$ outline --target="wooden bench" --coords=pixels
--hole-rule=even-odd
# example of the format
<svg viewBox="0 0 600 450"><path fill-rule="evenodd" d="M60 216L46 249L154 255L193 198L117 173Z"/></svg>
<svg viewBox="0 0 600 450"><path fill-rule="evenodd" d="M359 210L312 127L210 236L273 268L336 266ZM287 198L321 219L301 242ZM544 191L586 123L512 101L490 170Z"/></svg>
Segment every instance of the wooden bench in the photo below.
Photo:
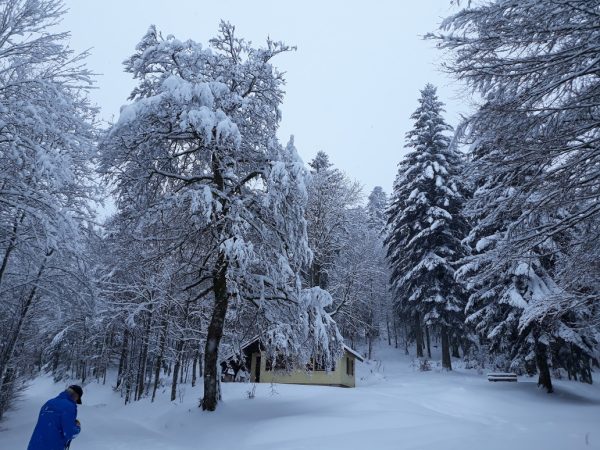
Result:
<svg viewBox="0 0 600 450"><path fill-rule="evenodd" d="M517 374L513 373L490 373L487 375L488 381L493 382L517 382Z"/></svg>

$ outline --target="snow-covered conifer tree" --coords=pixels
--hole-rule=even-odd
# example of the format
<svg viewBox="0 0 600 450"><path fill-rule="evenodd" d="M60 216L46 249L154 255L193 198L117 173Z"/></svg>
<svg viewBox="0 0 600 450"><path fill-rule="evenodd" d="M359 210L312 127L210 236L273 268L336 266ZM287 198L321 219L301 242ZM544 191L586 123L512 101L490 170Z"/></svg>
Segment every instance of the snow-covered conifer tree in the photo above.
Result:
<svg viewBox="0 0 600 450"><path fill-rule="evenodd" d="M574 366L580 367L577 377L586 380L598 330L597 302L599 295L597 280L598 241L597 226L600 217L599 194L600 147L598 143L600 85L598 81L600 21L597 1L577 0L550 5L546 2L469 2L461 11L445 20L440 34L433 36L451 56L446 68L467 84L482 101L480 107L466 122L465 139L475 147L472 175L477 191L468 209L477 222L469 240L476 254L462 270L474 289L469 306L470 318L492 342L495 349L503 348L510 357L509 362L517 366L536 360L541 385L552 391L549 367ZM576 364L563 356L567 353L575 355ZM571 269L576 261L579 271Z"/></svg>
<svg viewBox="0 0 600 450"><path fill-rule="evenodd" d="M512 240L528 228L541 226L559 220L545 214L537 215L530 214L526 222L521 221L521 215L512 209L512 203L519 187L535 176L535 171L525 168L509 177L493 175L484 167L492 154L500 162L503 153L495 142L479 142L472 152L472 160L466 173L475 188L472 199L467 202L465 212L474 225L465 241L473 252L463 260L456 278L466 283L470 296L466 309L468 323L481 335L490 355L494 357L500 370L539 372L539 384L552 393L551 368L565 367L570 376L591 382L590 365L597 356L598 333L592 329L578 327L578 320L588 319L594 314L588 301L573 305L567 310L562 309L563 302L570 297L557 281L573 241L573 236L564 232L552 239L531 247L526 252L520 251Z"/></svg>
<svg viewBox="0 0 600 450"><path fill-rule="evenodd" d="M442 118L443 104L438 99L435 87L429 84L421 92L419 106L411 117L415 121L413 129L407 133L406 147L411 150L400 163L388 211L387 256L391 269L391 283L395 296L396 308L402 319L410 323L417 345L417 356L423 356L423 324L439 333L442 343L442 365L451 370L450 349L451 339L455 345L463 336L463 313L465 298L462 286L454 278L454 263L465 255L461 241L466 233L467 226L462 214L463 192L458 178L463 166L463 157L450 146L450 138L446 135L451 129Z"/></svg>
<svg viewBox="0 0 600 450"><path fill-rule="evenodd" d="M383 233L386 223L386 214L388 198L386 194L381 186L375 186L369 195L367 203L368 223L369 227L376 231Z"/></svg>
<svg viewBox="0 0 600 450"><path fill-rule="evenodd" d="M600 63L594 56L599 52L600 19L597 13L598 1L576 0L558 3L549 8L547 2L472 2L443 22L441 33L435 36L441 48L448 51L451 57L446 69L465 82L483 101L478 111L469 118L466 136L471 143L494 140L495 151L483 156L481 162L487 161L488 178L501 177L517 190L511 197L511 214L518 214L523 222L528 222L528 215L544 213L554 219L531 227L525 227L512 241L516 251L522 252L584 222L578 231L582 242L597 241L596 226L600 217L599 190L600 146L598 142L600 84L597 76ZM597 278L593 262L577 272L565 271L560 282L570 300L577 303L597 300L598 291L578 288L578 278ZM589 257L591 247L574 243L569 255L580 260ZM518 178L525 166L533 175L524 182ZM580 235L585 231L590 233L586 238ZM590 260L599 259L596 253Z"/></svg>

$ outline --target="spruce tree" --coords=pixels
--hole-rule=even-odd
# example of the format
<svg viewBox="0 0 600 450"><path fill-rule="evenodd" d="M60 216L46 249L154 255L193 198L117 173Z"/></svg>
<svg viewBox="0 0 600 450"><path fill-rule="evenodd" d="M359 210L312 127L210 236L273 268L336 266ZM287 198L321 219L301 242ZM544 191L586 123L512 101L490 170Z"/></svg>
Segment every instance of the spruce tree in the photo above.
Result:
<svg viewBox="0 0 600 450"><path fill-rule="evenodd" d="M541 304L531 304L535 278L529 277L520 290L527 302L509 310L544 331L538 340L540 347L555 347L554 338L569 344L560 351L552 350L551 363L584 369L577 378L589 380L590 351L600 332L597 306L600 295L600 240L598 236L600 220L600 112L600 57L600 17L598 0L578 0L559 2L526 1L518 2L496 0L487 2L464 2L460 11L443 21L440 34L433 36L450 57L446 68L471 89L481 104L466 121L464 139L479 146L473 175L487 184L478 190L475 201L483 208L473 211L479 225L473 243L484 257L472 261L483 287L495 285L499 291L480 293L495 302L488 304L495 309L506 306L502 296L512 288L513 272L521 260L539 277L550 277L554 286ZM569 362L575 354L584 355L582 364ZM472 303L473 311L482 310L487 301ZM511 363L515 363L513 345L509 343ZM503 276L507 280L496 284L493 279ZM480 264L489 256L490 264ZM542 382L551 391L551 383ZM549 340L543 333L555 336ZM542 368L548 362L541 358Z"/></svg>
<svg viewBox="0 0 600 450"><path fill-rule="evenodd" d="M518 250L518 237L531 228L535 229L550 223L557 223L561 218L546 214L530 214L527 221L522 220L521 211L516 211L513 204L521 186L527 185L537 171L525 167L508 176L496 172L494 167L503 161L506 149L490 135L471 149L472 160L466 173L475 188L473 196L466 204L465 213L474 226L465 241L471 248L471 254L462 261L456 277L467 284L470 295L466 308L467 322L480 336L494 362L496 369L535 373L536 369L539 375L538 384L549 392L553 391L550 368L565 368L569 377L591 383L591 367L598 338L592 328L579 326L595 314L587 301L565 306L570 300L570 296L560 285L561 268L570 257L576 239L572 232L565 231L530 248L525 252ZM493 167L489 160L496 160Z"/></svg>
<svg viewBox="0 0 600 450"><path fill-rule="evenodd" d="M383 231L386 221L386 209L388 200L386 195L381 186L375 186L371 193L368 195L367 208L368 218L367 222L370 229L380 233Z"/></svg>
<svg viewBox="0 0 600 450"><path fill-rule="evenodd" d="M450 349L450 339L460 339L463 327L464 292L462 286L455 281L453 264L465 255L461 241L467 230L467 225L461 211L464 199L461 185L458 178L463 162L461 156L450 144L450 139L447 134L451 129L442 116L444 104L438 100L435 87L428 83L421 92L419 106L411 117L414 121L414 128L406 134L406 147L411 150L400 163L388 212L387 258L391 267L391 283L395 296L395 307L402 320L410 322L417 345L417 356L423 356L423 324L440 335L442 343L442 366L451 370Z"/></svg>

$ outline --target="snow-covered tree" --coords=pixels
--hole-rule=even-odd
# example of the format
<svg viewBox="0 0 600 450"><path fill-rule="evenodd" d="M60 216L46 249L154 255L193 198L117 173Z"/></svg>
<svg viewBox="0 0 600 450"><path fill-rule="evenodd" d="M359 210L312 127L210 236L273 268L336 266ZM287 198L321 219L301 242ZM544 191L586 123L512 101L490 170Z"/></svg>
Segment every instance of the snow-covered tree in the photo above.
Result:
<svg viewBox="0 0 600 450"><path fill-rule="evenodd" d="M88 283L82 275L85 231L92 216L90 209L94 193L90 166L94 147L93 110L86 96L92 81L90 72L84 66L85 55L76 55L67 46L68 34L55 31L65 10L60 0L11 0L0 4L0 326L3 330L0 339L0 417L12 400L11 393L21 378L32 365L32 355L48 344L47 337L34 327L36 323L47 324L42 315L46 312L55 313L60 310L71 314L88 291L81 285ZM44 326L44 331L56 331Z"/></svg>
<svg viewBox="0 0 600 450"><path fill-rule="evenodd" d="M368 222L369 227L375 231L383 234L385 228L387 219L386 214L388 199L386 194L381 186L375 186L369 195L367 204Z"/></svg>
<svg viewBox="0 0 600 450"><path fill-rule="evenodd" d="M118 363L115 388L121 393L126 403L148 397L154 400L159 386L170 384L172 401L177 398L179 380L191 370L192 383L195 384L199 367L200 345L204 340L206 328L205 316L209 311L208 301L200 302L197 297L198 290L187 288L193 280L194 267L189 266L196 261L188 255L199 250L190 239L177 248L168 235L176 231L156 225L143 229L143 234L136 231L137 217L118 213L107 221L97 249L100 259L97 264L102 269L98 284L103 304L98 317L102 325L100 333L94 337L95 345L99 349L97 370L104 379L107 370L111 368L111 354ZM182 222L178 227L181 233L186 227Z"/></svg>
<svg viewBox="0 0 600 450"><path fill-rule="evenodd" d="M364 340L370 358L375 339L380 336L382 323L391 316L385 310L389 306L388 275L384 257L382 231L385 225L385 213L386 195L380 187L371 194L366 208L361 205L362 193L361 187L331 163L327 154L321 150L309 164L311 169L307 213L309 243L315 256L312 265L306 270L305 284L327 288L333 298L332 304L328 310L337 322L344 337L354 346Z"/></svg>
<svg viewBox="0 0 600 450"><path fill-rule="evenodd" d="M469 119L467 137L472 142L478 142L490 134L503 152L500 161L495 153L484 156L491 175L501 175L517 189L511 200L511 213L521 215L520 220L525 222L530 213L547 213L555 220L524 229L517 239L522 251L583 222L582 229L591 232L583 241L597 240L593 230L600 216L599 188L600 147L598 143L600 84L598 80L599 61L593 56L599 51L600 19L597 13L598 1L576 0L548 6L545 2L471 2L461 11L445 20L440 34L435 36L441 48L447 50L452 58L446 68L469 85L484 102L477 112ZM574 290L568 294L579 301L597 299L598 292ZM517 186L519 174L525 166L536 174ZM565 279L565 289L578 283ZM586 268L593 271L593 263ZM576 246L574 252L584 247ZM585 277L595 277L593 272Z"/></svg>
<svg viewBox="0 0 600 450"><path fill-rule="evenodd" d="M306 171L292 143L283 149L276 138L283 92L283 75L270 64L274 57L292 48L268 39L265 47L256 48L235 35L233 25L221 23L218 36L210 41L211 49L192 41L180 41L172 36L164 37L152 26L124 65L139 83L130 96L132 103L122 108L120 118L101 145L103 169L115 183L119 209L136 215L136 229L148 239L158 238L157 230L165 229L163 238L181 246L189 239L202 243L202 252L196 255L194 287L199 289L198 299L212 299L204 352L204 388L203 409L215 410L218 400L218 352L231 304L243 301L253 304L269 328L263 331L274 338L265 340L282 352L298 348L301 342L313 341L312 347L324 357L334 359L341 351L341 342L335 325L323 310L331 300L327 293L318 289L303 291L298 271L311 262L304 216L307 194L305 185ZM171 231L182 223L186 225L180 234ZM133 209L141 201L145 207Z"/></svg>
<svg viewBox="0 0 600 450"><path fill-rule="evenodd" d="M370 359L375 340L381 335L381 328L389 317L386 309L389 305L388 274L384 254L382 233L368 227L369 218L366 209L361 207L348 211L349 223L347 229L346 244L336 257L329 278L329 288L334 300L331 311L344 337L350 341L351 345L355 345L364 340L367 345L367 354Z"/></svg>
<svg viewBox="0 0 600 450"><path fill-rule="evenodd" d="M397 321L393 309L392 298L389 285L390 275L388 264L386 259L385 234L387 223L387 217L388 197L381 186L375 186L369 195L366 207L367 219L368 228L370 232L367 241L371 241L374 254L372 260L376 270L377 275L374 282L375 283L378 301L376 307L378 311L380 325L385 327L388 344L391 345L393 335L397 345L398 338Z"/></svg>
<svg viewBox="0 0 600 450"><path fill-rule="evenodd" d="M358 183L351 180L331 163L326 152L320 151L309 164L312 174L308 187L308 204L306 214L308 229L309 244L314 255L311 266L308 268L306 277L308 286L319 286L324 289L328 289L331 272L336 267L335 258L348 243L349 211L354 207L358 206L361 198L361 189Z"/></svg>
<svg viewBox="0 0 600 450"><path fill-rule="evenodd" d="M464 139L475 147L472 175L478 189L469 208L477 223L469 239L477 254L462 270L474 289L469 306L471 319L498 348L504 348L513 364L536 359L542 385L552 391L548 365L558 366L573 365L564 353L576 354L578 377L586 380L598 331L598 310L597 259L597 225L600 217L599 194L600 147L598 143L600 86L598 82L600 21L597 1L579 0L553 3L528 1L510 2L496 0L491 2L469 2L463 10L444 21L440 34L433 36L451 56L446 68L469 85L482 101L476 113L467 119ZM579 271L574 271L571 266L577 261Z"/></svg>
<svg viewBox="0 0 600 450"><path fill-rule="evenodd" d="M465 298L462 286L454 278L454 263L464 255L464 248L461 242L467 230L467 225L462 215L463 194L459 176L463 166L463 158L450 144L450 138L446 135L451 129L442 118L443 104L438 99L435 87L429 84L421 91L419 106L411 117L414 121L414 128L407 133L406 147L411 150L400 163L388 212L387 256L391 269L391 284L395 294L396 308L403 320L411 324L417 344L417 356L423 356L423 324L439 333L442 343L442 365L451 370L450 341L457 342L462 338L464 317L463 313Z"/></svg>
<svg viewBox="0 0 600 450"><path fill-rule="evenodd" d="M538 215L530 214L527 222L521 222L520 215L511 209L511 203L519 186L526 183L536 172L522 168L518 177L513 173L508 181L503 175L491 177L483 165L491 153L500 161L503 152L489 142L480 142L472 152L472 161L467 172L476 189L465 210L474 225L465 242L472 248L472 254L464 259L456 277L467 284L470 296L466 309L468 322L483 338L484 343L500 369L506 370L534 372L536 367L539 374L539 384L552 393L551 368L565 367L570 376L591 382L590 365L596 355L599 334L592 329L578 327L578 321L594 315L589 302L581 303L567 311L561 310L561 305L568 294L557 282L560 276L560 268L567 258L574 240L567 232L529 248L527 252L519 251L513 240L526 229L561 220L544 214ZM569 355L565 357L565 348Z"/></svg>

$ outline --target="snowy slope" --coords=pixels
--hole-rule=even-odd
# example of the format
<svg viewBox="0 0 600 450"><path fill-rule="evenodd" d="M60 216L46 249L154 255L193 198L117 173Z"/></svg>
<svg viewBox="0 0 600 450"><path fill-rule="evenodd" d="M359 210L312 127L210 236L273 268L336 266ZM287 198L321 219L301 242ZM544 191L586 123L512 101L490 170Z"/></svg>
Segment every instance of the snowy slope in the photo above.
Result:
<svg viewBox="0 0 600 450"><path fill-rule="evenodd" d="M383 348L377 353L382 362L362 364L357 389L276 385L273 393L270 385L258 385L255 399L247 399L248 384L224 384L224 402L216 413L203 413L196 405L202 388L186 386L184 402L168 403L166 393L154 404L144 400L125 407L108 386L88 385L79 412L83 430L72 446L73 450L125 449L130 450L232 449L241 450L359 449L496 450L553 450L600 449L600 388L567 381L556 381L556 395L549 395L537 389L533 379L520 379L517 384L487 382L485 376L469 371L440 372L435 370L423 373L414 370L409 359L396 350ZM10 413L0 432L0 450L25 449L39 408L45 399L58 393L62 386L54 385L50 379L42 378L32 384L18 410Z"/></svg>

